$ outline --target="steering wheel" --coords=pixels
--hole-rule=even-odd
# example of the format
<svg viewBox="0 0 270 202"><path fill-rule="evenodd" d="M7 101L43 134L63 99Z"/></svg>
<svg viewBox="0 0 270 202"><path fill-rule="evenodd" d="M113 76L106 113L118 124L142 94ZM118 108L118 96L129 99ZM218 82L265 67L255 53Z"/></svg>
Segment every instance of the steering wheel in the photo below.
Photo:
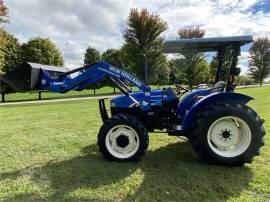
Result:
<svg viewBox="0 0 270 202"><path fill-rule="evenodd" d="M187 92L191 91L190 90L184 87L183 87L179 84L174 84L176 87L176 92L178 96L180 96Z"/></svg>

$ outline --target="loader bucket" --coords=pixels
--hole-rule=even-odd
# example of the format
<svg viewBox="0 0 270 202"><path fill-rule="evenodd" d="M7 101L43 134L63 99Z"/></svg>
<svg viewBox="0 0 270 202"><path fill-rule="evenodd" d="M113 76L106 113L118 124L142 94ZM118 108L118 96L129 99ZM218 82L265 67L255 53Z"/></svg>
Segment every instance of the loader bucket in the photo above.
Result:
<svg viewBox="0 0 270 202"><path fill-rule="evenodd" d="M41 89L40 88L41 77L42 71L40 70L45 70L49 73L52 78L56 78L61 74L69 70L65 69L67 68L51 66L43 65L35 63L24 62L24 63L18 66L14 69L8 72L3 76L1 77L1 81L5 83L12 88L17 91L23 92L37 90L43 90Z"/></svg>

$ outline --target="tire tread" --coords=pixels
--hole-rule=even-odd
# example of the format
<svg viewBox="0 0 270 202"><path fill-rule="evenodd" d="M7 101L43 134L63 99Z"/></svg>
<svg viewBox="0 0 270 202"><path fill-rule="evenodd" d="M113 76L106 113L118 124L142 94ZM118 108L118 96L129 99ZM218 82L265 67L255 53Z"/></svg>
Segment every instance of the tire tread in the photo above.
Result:
<svg viewBox="0 0 270 202"><path fill-rule="evenodd" d="M119 114L114 116L113 116L105 121L100 129L98 136L98 142L97 144L99 148L99 150L102 154L105 159L112 161L121 161L119 162L128 161L133 161L135 162L139 160L145 154L148 147L149 141L148 134L146 129L142 123L136 118L132 116L124 114ZM132 156L126 159L121 159L117 158L110 154L106 147L105 141L106 135L110 128L111 128L116 125L121 123L129 125L135 129L137 131L140 138L140 145L138 151Z"/></svg>
<svg viewBox="0 0 270 202"><path fill-rule="evenodd" d="M247 106L242 104L233 103L229 103L217 102L219 103L214 103L205 107L204 109L198 112L195 118L196 121L194 122L193 129L190 133L190 140L192 144L194 149L200 158L207 163L210 164L226 165L239 166L243 165L245 163L252 163L254 156L256 156L260 154L260 149L264 144L264 139L265 131L263 126L263 122L264 122L257 114L257 113ZM254 124L258 125L260 132L256 135L258 135L259 141L258 145L250 156L249 154L248 157L240 160L239 161L229 162L214 158L207 153L209 152L205 152L203 143L200 140L199 135L203 129L204 125L203 125L205 117L206 117L214 113L221 112L225 109L224 108L230 109L238 111L245 111L247 114L247 116L250 116L254 122Z"/></svg>

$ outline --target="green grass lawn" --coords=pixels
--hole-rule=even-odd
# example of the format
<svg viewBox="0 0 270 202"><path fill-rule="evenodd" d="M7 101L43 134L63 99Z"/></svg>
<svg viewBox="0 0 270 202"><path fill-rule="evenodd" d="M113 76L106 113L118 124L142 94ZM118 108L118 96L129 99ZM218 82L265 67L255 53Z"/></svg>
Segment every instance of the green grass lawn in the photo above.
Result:
<svg viewBox="0 0 270 202"><path fill-rule="evenodd" d="M257 100L250 102L250 106L258 112L261 117L266 120L265 125L267 133L265 140L266 144L263 148L260 156L255 158L253 164L240 167L234 167L208 166L200 161L190 145L186 140L168 136L164 134L150 134L150 143L148 152L139 163L121 163L109 162L103 159L96 145L96 137L101 124L96 100L77 101L51 104L7 106L0 107L0 200L9 201L35 201L39 200L56 201L80 201L84 200L101 201L215 201L270 201L270 195L270 90L270 86L237 90L241 92L252 96Z"/></svg>

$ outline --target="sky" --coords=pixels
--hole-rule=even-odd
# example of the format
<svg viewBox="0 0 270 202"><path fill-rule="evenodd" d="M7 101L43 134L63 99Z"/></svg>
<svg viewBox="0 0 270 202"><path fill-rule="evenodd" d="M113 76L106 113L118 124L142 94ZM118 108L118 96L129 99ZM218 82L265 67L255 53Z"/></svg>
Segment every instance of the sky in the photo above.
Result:
<svg viewBox="0 0 270 202"><path fill-rule="evenodd" d="M65 61L65 65L70 68L82 66L85 49L89 46L95 47L102 52L109 48L119 48L123 43L123 31L127 29L127 20L130 9L134 7L141 8L146 8L158 15L168 23L169 28L162 36L166 39L176 39L177 31L181 28L192 26L201 26L201 28L206 30L206 37L230 36L239 35L251 35L255 38L263 36L270 36L270 0L129 0L27 0L4 0L5 3L9 9L10 23L3 26L19 39L21 43L26 42L31 38L39 36L51 39L62 51ZM242 47L242 54L239 62L239 66L244 68L245 73L248 59L248 52L249 46Z"/></svg>

